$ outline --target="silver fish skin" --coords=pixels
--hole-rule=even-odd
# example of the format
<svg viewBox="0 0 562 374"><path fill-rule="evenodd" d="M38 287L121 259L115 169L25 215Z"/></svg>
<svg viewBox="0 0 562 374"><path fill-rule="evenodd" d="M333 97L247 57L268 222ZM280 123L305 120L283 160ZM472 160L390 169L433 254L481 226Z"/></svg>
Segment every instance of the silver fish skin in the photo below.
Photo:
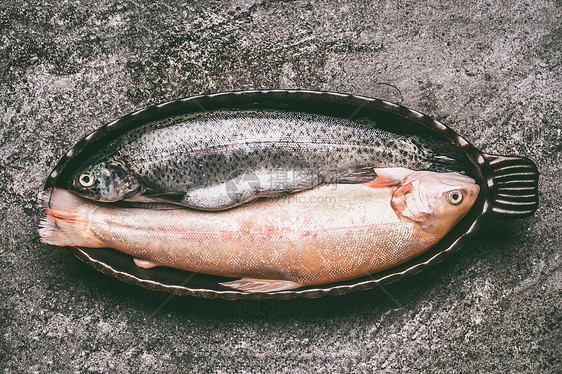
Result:
<svg viewBox="0 0 562 374"><path fill-rule="evenodd" d="M377 128L370 123L308 113L268 110L242 110L238 111L218 111L177 116L144 125L119 136L83 164L74 174L69 189L84 197L105 202L125 200L157 201L170 202L201 210L223 210L251 201L258 197L289 193L309 189L324 183L363 183L376 178L375 167L402 167L414 170L436 170L445 162L454 163L454 159L438 154L419 138L394 134Z"/></svg>

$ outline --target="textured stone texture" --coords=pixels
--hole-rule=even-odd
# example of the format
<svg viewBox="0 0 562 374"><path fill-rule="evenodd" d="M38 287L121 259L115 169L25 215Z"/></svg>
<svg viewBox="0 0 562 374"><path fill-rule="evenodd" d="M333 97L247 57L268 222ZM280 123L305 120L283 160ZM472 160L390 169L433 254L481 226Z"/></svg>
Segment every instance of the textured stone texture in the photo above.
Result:
<svg viewBox="0 0 562 374"><path fill-rule="evenodd" d="M153 4L132 1L46 2L13 0L0 5L0 263L1 268L0 365L5 372L131 371L151 373L194 370L224 372L258 371L313 372L416 372L421 370L451 372L561 372L562 217L560 213L561 180L562 5L560 1L478 1L456 5L436 0L422 0L411 6L404 1L366 2L210 2L164 1ZM86 266L62 249L39 244L36 229L39 213L34 200L47 175L67 149L97 127L134 110L171 99L209 92L259 88L305 88L347 92L389 99L426 113L448 124L488 153L527 155L537 163L542 174L540 183L541 205L535 216L524 220L497 222L483 229L459 254L422 274L386 288L339 297L288 302L231 302L172 297L123 284Z"/></svg>

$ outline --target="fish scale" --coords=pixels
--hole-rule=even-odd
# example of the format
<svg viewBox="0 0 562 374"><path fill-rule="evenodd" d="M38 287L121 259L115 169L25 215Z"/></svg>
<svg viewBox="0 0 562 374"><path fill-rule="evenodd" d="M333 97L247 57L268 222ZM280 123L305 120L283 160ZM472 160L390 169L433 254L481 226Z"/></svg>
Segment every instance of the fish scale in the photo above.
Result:
<svg viewBox="0 0 562 374"><path fill-rule="evenodd" d="M151 196L194 208L206 210L221 210L241 204L260 196L267 196L280 192L293 192L336 180L340 183L363 183L376 178L373 167L403 167L415 170L434 170L442 166L443 159L419 138L394 134L377 128L371 123L307 113L272 110L240 110L236 111L218 111L177 116L143 125L116 138L82 165L74 175L71 189L83 196L105 201L114 201L142 193L149 201ZM120 177L106 183L97 176L98 183L85 187L76 182L82 174L98 170L97 174L112 176L111 165L117 161L125 165ZM277 174L290 172L293 177L298 176L303 180L279 181ZM107 197L107 184L111 184L112 199ZM223 187L234 182L236 192ZM258 185L243 178L259 179ZM123 180L134 181L126 185ZM370 173L364 167L371 167Z"/></svg>
<svg viewBox="0 0 562 374"><path fill-rule="evenodd" d="M39 231L42 241L50 244L114 248L134 257L137 265L144 267L165 266L195 272L242 279L222 285L250 292L266 292L341 281L377 272L407 261L432 247L465 215L475 202L479 188L471 178L455 173L413 172L407 169L376 169L388 184L359 184L327 185L301 192L291 197L260 201L234 209L218 212L207 212L190 209L158 210L116 207L110 204L93 203L60 189L44 192L40 202L47 212ZM457 201L451 201L450 193L463 197Z"/></svg>

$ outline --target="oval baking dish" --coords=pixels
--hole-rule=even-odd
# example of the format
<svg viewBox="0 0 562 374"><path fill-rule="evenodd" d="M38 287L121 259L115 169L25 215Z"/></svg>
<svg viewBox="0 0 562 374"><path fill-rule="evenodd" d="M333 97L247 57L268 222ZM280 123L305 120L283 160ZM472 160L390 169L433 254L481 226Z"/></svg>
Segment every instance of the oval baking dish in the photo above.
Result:
<svg viewBox="0 0 562 374"><path fill-rule="evenodd" d="M477 181L480 187L479 197L471 210L437 245L421 255L403 264L376 274L343 282L268 293L250 293L228 289L218 284L231 279L162 267L144 269L136 266L130 256L112 249L69 247L70 251L81 260L105 274L113 276L122 281L154 290L170 292L179 295L190 295L211 298L236 299L271 299L312 298L369 289L381 284L387 284L415 274L432 265L439 263L448 255L459 250L484 222L491 219L508 218L522 218L532 215L538 207L538 172L534 163L525 157L492 155L483 153L447 126L423 114L396 104L377 99L337 93L295 90L263 90L232 92L196 96L164 103L131 113L98 129L80 141L61 159L46 181L45 189L56 187L65 188L74 168L114 137L150 122L184 114L219 110L260 109L292 111L318 114L343 118L370 121L381 129L400 134L429 135L458 148L465 159L466 173Z"/></svg>

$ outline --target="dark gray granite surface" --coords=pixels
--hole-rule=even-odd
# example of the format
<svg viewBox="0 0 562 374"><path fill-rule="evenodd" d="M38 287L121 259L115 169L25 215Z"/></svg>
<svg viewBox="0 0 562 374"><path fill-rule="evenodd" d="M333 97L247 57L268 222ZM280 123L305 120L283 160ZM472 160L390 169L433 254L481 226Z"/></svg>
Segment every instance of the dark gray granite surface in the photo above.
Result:
<svg viewBox="0 0 562 374"><path fill-rule="evenodd" d="M416 1L269 2L113 1L12 1L0 4L0 366L4 372L393 372L561 372L562 220L561 210L562 128L562 5L561 1L474 1L468 2ZM96 128L131 111L171 99L212 92L263 88L299 88L338 91L382 98L422 111L449 125L488 153L526 155L540 168L540 207L533 218L489 224L455 256L419 275L388 287L346 296L287 302L234 302L175 297L130 286L96 272L61 248L39 244L36 228L40 213L35 201L45 179L65 151Z"/></svg>

